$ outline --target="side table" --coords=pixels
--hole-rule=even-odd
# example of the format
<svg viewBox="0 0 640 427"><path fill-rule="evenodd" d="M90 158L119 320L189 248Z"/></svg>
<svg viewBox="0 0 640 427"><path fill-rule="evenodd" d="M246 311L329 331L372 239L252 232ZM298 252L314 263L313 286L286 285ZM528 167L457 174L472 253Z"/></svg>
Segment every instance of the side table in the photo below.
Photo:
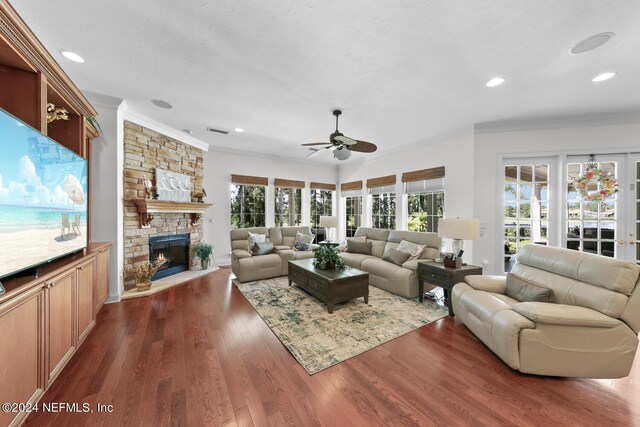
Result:
<svg viewBox="0 0 640 427"><path fill-rule="evenodd" d="M419 301L423 303L424 297L424 283L426 282L437 286L443 288L450 316L454 316L450 295L452 287L456 284L463 281L464 277L468 275L482 275L482 267L470 265L465 265L459 268L451 268L445 267L443 263L437 263L434 261L423 261L418 263L419 297Z"/></svg>

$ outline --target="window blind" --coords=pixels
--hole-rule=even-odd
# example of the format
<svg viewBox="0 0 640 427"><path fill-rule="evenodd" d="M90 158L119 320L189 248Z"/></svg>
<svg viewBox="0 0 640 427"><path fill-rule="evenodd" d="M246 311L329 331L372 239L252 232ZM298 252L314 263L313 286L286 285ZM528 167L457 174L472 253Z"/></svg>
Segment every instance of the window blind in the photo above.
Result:
<svg viewBox="0 0 640 427"><path fill-rule="evenodd" d="M444 178L437 178L439 179L422 180L418 181L404 182L404 193L407 194L421 193L432 192L439 192L444 191Z"/></svg>
<svg viewBox="0 0 640 427"><path fill-rule="evenodd" d="M304 181L300 181L283 179L276 178L274 181L274 185L275 187L284 188L305 188L305 183Z"/></svg>
<svg viewBox="0 0 640 427"><path fill-rule="evenodd" d="M354 181L352 182L342 183L341 186L341 192L344 193L345 191L360 190L362 189L362 181Z"/></svg>
<svg viewBox="0 0 640 427"><path fill-rule="evenodd" d="M231 182L234 184L253 185L268 186L268 178L264 177L247 176L243 175L239 175L231 174Z"/></svg>
<svg viewBox="0 0 640 427"><path fill-rule="evenodd" d="M437 179L445 177L445 166L439 167L419 170L408 172L402 173L402 182L409 182L431 180Z"/></svg>
<svg viewBox="0 0 640 427"><path fill-rule="evenodd" d="M395 193L396 191L395 184L393 185L386 185L375 187L369 187L368 190L368 194L372 194L373 195L377 194L390 193Z"/></svg>
<svg viewBox="0 0 640 427"><path fill-rule="evenodd" d="M367 180L367 187L369 188L373 187L388 186L394 186L396 182L396 175L387 175L389 176L385 176L376 178L372 178Z"/></svg>
<svg viewBox="0 0 640 427"><path fill-rule="evenodd" d="M319 183L315 182L311 182L310 185L310 189L314 190L314 189L318 190L322 190L335 191L337 187L336 184Z"/></svg>

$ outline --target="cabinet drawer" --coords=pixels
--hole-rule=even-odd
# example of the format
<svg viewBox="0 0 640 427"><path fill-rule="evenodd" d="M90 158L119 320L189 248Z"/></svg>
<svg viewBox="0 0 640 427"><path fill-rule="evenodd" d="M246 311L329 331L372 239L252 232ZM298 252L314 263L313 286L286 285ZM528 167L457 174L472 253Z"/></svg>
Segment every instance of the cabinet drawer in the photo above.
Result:
<svg viewBox="0 0 640 427"><path fill-rule="evenodd" d="M322 282L310 277L308 280L307 288L312 292L314 293L318 293L323 295L326 296L328 292L328 287L327 283Z"/></svg>
<svg viewBox="0 0 640 427"><path fill-rule="evenodd" d="M295 283L300 286L306 286L307 284L307 277L305 273L305 272L291 266L289 266L289 275L292 281Z"/></svg>
<svg viewBox="0 0 640 427"><path fill-rule="evenodd" d="M424 269L422 272L422 277L424 281L433 284L440 286L449 286L449 273L442 271L428 269Z"/></svg>

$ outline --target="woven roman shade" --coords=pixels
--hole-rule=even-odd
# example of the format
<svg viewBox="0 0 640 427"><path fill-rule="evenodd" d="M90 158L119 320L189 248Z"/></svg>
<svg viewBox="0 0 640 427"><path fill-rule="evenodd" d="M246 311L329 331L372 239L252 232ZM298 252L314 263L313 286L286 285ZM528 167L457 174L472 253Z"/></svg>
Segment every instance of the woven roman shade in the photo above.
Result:
<svg viewBox="0 0 640 427"><path fill-rule="evenodd" d="M280 188L305 188L305 182L303 181L292 180L282 179L276 178L274 181L274 186Z"/></svg>
<svg viewBox="0 0 640 427"><path fill-rule="evenodd" d="M402 182L411 182L429 180L441 178L445 178L445 166L440 167L418 170L410 172L406 172L402 174Z"/></svg>
<svg viewBox="0 0 640 427"><path fill-rule="evenodd" d="M231 180L233 184L253 185L266 186L268 185L268 178L264 177L259 177L242 175L238 175L232 174L231 176Z"/></svg>
<svg viewBox="0 0 640 427"><path fill-rule="evenodd" d="M395 185L396 181L396 175L394 174L395 175L390 175L376 178L368 179L366 184L368 188Z"/></svg>
<svg viewBox="0 0 640 427"><path fill-rule="evenodd" d="M336 184L319 183L315 182L311 182L310 185L310 189L315 190L322 190L335 191L337 187Z"/></svg>
<svg viewBox="0 0 640 427"><path fill-rule="evenodd" d="M341 191L345 191L360 190L362 189L362 181L355 181L351 182L343 183L341 185Z"/></svg>

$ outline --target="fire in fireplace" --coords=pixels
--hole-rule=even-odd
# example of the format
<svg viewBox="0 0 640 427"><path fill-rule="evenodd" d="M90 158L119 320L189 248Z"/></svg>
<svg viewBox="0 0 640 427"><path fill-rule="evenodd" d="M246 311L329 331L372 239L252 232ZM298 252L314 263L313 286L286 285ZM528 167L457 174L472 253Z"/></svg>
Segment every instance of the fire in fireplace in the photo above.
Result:
<svg viewBox="0 0 640 427"><path fill-rule="evenodd" d="M151 262L165 261L163 265L152 278L153 281L161 278L170 276L189 269L189 258L190 234L177 234L177 235L150 237L149 242L150 251L149 258Z"/></svg>

